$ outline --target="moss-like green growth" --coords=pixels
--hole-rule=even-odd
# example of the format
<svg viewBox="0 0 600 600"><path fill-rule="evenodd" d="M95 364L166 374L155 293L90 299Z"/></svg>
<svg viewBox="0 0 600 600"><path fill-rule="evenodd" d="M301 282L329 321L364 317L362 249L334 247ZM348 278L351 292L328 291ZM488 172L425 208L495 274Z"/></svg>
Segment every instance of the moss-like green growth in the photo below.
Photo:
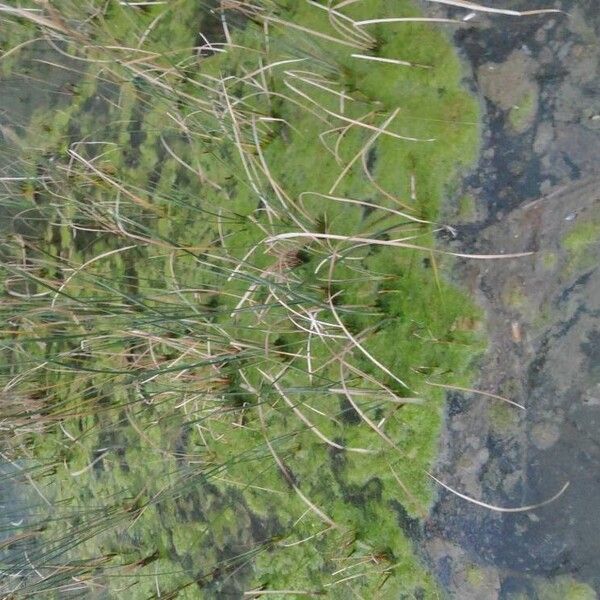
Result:
<svg viewBox="0 0 600 600"><path fill-rule="evenodd" d="M541 256L541 261L542 265L545 270L552 270L556 267L557 261L557 257L556 253L548 251L544 251Z"/></svg>
<svg viewBox="0 0 600 600"><path fill-rule="evenodd" d="M113 1L89 21L75 3L64 3L64 23L82 22L68 51L91 60L70 105L52 120L41 110L29 124L30 170L49 175L26 196L47 219L42 238L27 250L28 263L6 261L5 271L32 288L26 303L12 296L10 329L6 335L7 379L20 378L21 393L40 402L39 431L20 431L20 451L41 468L35 484L54 508L35 550L27 556L36 564L71 564L77 576L113 597L236 597L249 590L297 590L333 597L437 597L436 583L418 558L419 518L426 514L434 492L425 473L435 458L443 411L443 384L469 385L473 358L482 347L475 330L479 315L462 293L439 276L448 262L435 246L436 218L451 181L477 154L477 105L461 85L462 69L445 36L426 23L366 26L350 36L319 3L264 3L260 12L231 12L227 37L214 13L202 13L195 1L181 0L172 6L154 5L140 11ZM370 0L348 6L343 15L354 20L418 14L412 5ZM26 584L59 598L68 570ZM218 38L210 46L197 39L198 27Z"/></svg>
<svg viewBox="0 0 600 600"><path fill-rule="evenodd" d="M460 220L465 221L470 221L475 219L476 215L476 206L475 199L470 195L464 195L459 199L458 204L458 216Z"/></svg>
<svg viewBox="0 0 600 600"><path fill-rule="evenodd" d="M485 575L481 568L474 565L469 565L466 570L466 578L468 582L472 587L476 588L480 588L484 584L486 580Z"/></svg>
<svg viewBox="0 0 600 600"><path fill-rule="evenodd" d="M490 425L494 433L503 436L507 436L513 433L519 423L519 415L515 412L513 408L503 403L496 403L490 407L489 414Z"/></svg>
<svg viewBox="0 0 600 600"><path fill-rule="evenodd" d="M588 585L584 583L576 581L568 576L561 576L551 580L537 583L536 587L540 600L596 600L597 595L593 589Z"/></svg>
<svg viewBox="0 0 600 600"><path fill-rule="evenodd" d="M527 91L517 105L513 106L510 110L508 116L509 123L516 132L521 133L528 129L532 124L535 118L537 112L538 98L537 89L532 89Z"/></svg>
<svg viewBox="0 0 600 600"><path fill-rule="evenodd" d="M600 241L600 219L596 218L591 218L575 224L565 236L562 241L562 245L570 253L569 264L569 269L575 269L579 270L589 268L596 265L597 262L594 248Z"/></svg>
<svg viewBox="0 0 600 600"><path fill-rule="evenodd" d="M511 279L507 282L502 290L502 300L506 306L513 308L521 307L526 301L526 296L520 281Z"/></svg>

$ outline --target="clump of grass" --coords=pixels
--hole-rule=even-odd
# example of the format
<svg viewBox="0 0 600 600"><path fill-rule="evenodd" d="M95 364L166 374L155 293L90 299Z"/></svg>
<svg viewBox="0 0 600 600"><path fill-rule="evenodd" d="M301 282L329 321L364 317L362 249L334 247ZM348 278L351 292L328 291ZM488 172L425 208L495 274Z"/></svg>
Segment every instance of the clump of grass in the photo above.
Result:
<svg viewBox="0 0 600 600"><path fill-rule="evenodd" d="M435 455L445 386L469 386L472 359L482 347L475 331L476 311L440 274L448 259L435 248L438 211L450 180L476 156L477 105L460 86L461 68L444 37L405 2L392 8L376 0L327 7L316 2L206 5L181 0L167 4L61 2L31 11L3 11L23 27L13 49L39 35L47 45L50 62L74 71L71 101L52 112L38 111L24 129L29 154L17 170L28 180L11 184L22 214L35 215L35 228L7 235L3 250L3 397L13 399L1 408L11 436L7 455L30 486L30 511L12 535L23 536L2 569L13 574L9 592L57 597L86 593L187 598L275 594L396 597L404 592L434 597L436 584L416 557L413 542L398 524L425 515L432 493L425 473Z"/></svg>

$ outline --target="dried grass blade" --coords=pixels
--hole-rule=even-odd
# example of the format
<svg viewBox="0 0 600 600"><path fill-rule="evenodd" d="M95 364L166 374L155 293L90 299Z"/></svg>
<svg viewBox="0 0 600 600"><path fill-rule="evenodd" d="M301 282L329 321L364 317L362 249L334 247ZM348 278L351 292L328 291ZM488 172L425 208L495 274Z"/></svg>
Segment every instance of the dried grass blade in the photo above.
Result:
<svg viewBox="0 0 600 600"><path fill-rule="evenodd" d="M563 13L564 11L557 9L542 9L527 11L519 11L507 9L494 8L473 3L466 0L427 0L430 2L467 9L472 11L506 15L515 16L527 16L552 13Z"/></svg>
<svg viewBox="0 0 600 600"><path fill-rule="evenodd" d="M517 507L501 507L483 502L461 493L444 483L428 472L425 472L429 477L444 488L455 495L478 506L498 512L507 513L514 513L525 512L539 508L549 504L558 499L566 490L569 486L571 482L566 482L562 488L553 496L539 503Z"/></svg>
<svg viewBox="0 0 600 600"><path fill-rule="evenodd" d="M446 389L453 390L461 391L480 395L500 400L516 407L522 410L526 410L525 406L522 405L514 401L499 395L492 393L470 388L452 385L435 383L430 381L424 382L429 385Z"/></svg>
<svg viewBox="0 0 600 600"><path fill-rule="evenodd" d="M312 232L308 233L296 232L289 232L271 236L263 240L263 243L269 244L279 240L288 239L306 238L344 241L365 244L381 245L399 247L424 251L429 253L433 252L457 257L483 260L515 258L530 256L535 252L527 252L504 254L468 254L439 250L395 240L384 240L369 238L365 238L354 236L347 236Z"/></svg>

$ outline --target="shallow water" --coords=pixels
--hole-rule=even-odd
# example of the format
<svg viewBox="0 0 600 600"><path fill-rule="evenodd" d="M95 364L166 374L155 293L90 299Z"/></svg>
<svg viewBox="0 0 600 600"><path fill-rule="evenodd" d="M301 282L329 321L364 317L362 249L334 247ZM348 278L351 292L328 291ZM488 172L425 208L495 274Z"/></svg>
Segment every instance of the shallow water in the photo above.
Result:
<svg viewBox="0 0 600 600"><path fill-rule="evenodd" d="M459 230L460 245L467 251L505 252L534 251L534 257L488 264L466 261L458 269L458 275L486 309L491 344L482 366L479 388L502 394L526 406L524 413L481 397L453 394L449 400L447 428L439 468L440 478L467 495L504 508L535 504L553 496L569 481L569 487L559 499L540 509L512 515L489 511L442 492L428 526L430 556L447 589L466 598L559 598L579 590L583 598L595 597L590 588L578 587L578 580L600 592L600 518L598 514L600 445L599 414L600 248L597 234L578 239L586 223L596 223L600 214L600 154L600 68L600 15L595 2L560 3L571 15L539 18L482 20L481 25L456 33L455 41L473 70L473 84L486 108L483 154L477 170L465 183L464 192L474 198L475 211ZM534 99L524 116L516 107L529 95ZM469 568L478 569L478 577L468 577Z"/></svg>

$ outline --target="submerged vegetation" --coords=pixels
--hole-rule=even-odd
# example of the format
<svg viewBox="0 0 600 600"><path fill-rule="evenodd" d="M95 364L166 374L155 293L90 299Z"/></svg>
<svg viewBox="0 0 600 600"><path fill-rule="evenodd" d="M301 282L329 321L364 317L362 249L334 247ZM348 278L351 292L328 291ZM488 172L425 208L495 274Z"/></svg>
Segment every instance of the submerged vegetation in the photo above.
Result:
<svg viewBox="0 0 600 600"><path fill-rule="evenodd" d="M449 256L435 246L440 205L458 172L476 158L477 104L461 86L461 67L444 35L407 3L367 0L329 5L318 2L203 3L192 0L141 3L63 0L0 12L6 32L0 69L37 85L44 70L67 73L51 109L41 106L27 122L3 127L4 139L16 147L3 172L2 303L2 487L19 499L2 515L2 591L15 596L173 598L325 595L332 598L437 598L436 586L413 547L434 490L427 473L435 454L446 386L469 386L471 364L480 347L475 310L443 276Z"/></svg>

